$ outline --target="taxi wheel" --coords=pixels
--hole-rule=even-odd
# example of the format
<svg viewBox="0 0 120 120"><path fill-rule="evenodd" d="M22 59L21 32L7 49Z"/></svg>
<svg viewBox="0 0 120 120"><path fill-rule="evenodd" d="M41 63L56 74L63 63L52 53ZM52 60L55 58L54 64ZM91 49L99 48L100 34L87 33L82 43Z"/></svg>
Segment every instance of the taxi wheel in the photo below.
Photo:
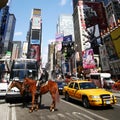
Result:
<svg viewBox="0 0 120 120"><path fill-rule="evenodd" d="M86 108L90 108L90 104L88 98L86 97L84 97L82 101L84 107Z"/></svg>
<svg viewBox="0 0 120 120"><path fill-rule="evenodd" d="M65 100L68 101L69 101L70 97L69 99L69 94L67 93L65 93Z"/></svg>

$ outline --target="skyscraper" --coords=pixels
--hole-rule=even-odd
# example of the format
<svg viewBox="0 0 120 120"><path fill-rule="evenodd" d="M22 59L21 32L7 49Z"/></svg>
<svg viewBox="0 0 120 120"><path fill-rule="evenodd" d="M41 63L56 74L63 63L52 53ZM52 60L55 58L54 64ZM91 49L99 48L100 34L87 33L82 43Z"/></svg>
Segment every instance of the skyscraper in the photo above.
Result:
<svg viewBox="0 0 120 120"><path fill-rule="evenodd" d="M32 11L30 22L30 26L29 31L27 36L28 40L28 58L35 59L39 62L40 62L41 53L41 49L42 35L42 22L41 13L41 9L36 9L35 7Z"/></svg>

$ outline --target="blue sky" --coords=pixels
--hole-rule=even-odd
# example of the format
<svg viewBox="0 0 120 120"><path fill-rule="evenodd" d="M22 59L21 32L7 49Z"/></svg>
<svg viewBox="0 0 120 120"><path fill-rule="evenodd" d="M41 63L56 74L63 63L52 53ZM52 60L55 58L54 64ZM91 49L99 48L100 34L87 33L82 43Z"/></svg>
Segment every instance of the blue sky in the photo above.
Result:
<svg viewBox="0 0 120 120"><path fill-rule="evenodd" d="M38 8L42 10L42 15L41 13L42 19L42 24L43 28L42 33L42 58L44 62L43 64L46 63L48 49L48 45L50 42L51 41L55 39L56 29L56 25L59 15L64 14L71 14L73 13L72 0L11 0L10 5L10 13L13 13L15 15L16 19L16 24L15 29L14 40L16 40L25 41L26 39L27 32L29 28L29 23L31 15L31 12L33 8Z"/></svg>

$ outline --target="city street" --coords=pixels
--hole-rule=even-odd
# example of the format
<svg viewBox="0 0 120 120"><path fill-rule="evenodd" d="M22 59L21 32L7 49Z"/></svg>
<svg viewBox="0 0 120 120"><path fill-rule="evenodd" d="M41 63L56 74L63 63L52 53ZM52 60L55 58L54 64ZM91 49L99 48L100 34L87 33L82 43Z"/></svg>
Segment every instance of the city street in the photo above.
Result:
<svg viewBox="0 0 120 120"><path fill-rule="evenodd" d="M120 98L118 98L118 103L111 108L105 108L107 107L102 108L100 107L89 109L85 109L82 105L82 104L76 101L65 102L64 97L62 94L60 97L61 98L59 103L57 104L56 109L54 112L50 112L49 110L49 106L51 103L51 96L48 94L44 94L46 95L43 95L41 108L37 111L32 112L34 113L29 113L29 109L30 105L24 108L23 107L21 103L15 104L10 104L6 103L2 100L1 99L0 106L0 116L1 120L27 120L25 119L34 120L119 120L120 116L119 112L120 110Z"/></svg>

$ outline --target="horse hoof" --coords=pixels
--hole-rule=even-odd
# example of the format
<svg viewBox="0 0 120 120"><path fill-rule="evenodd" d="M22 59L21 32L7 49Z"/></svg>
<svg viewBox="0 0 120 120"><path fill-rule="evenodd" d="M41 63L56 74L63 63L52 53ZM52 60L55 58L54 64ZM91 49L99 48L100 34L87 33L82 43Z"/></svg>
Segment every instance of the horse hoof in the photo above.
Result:
<svg viewBox="0 0 120 120"><path fill-rule="evenodd" d="M34 110L37 111L39 109L37 108Z"/></svg>
<svg viewBox="0 0 120 120"><path fill-rule="evenodd" d="M29 110L29 113L32 113L33 111L34 110Z"/></svg>
<svg viewBox="0 0 120 120"><path fill-rule="evenodd" d="M50 109L51 112L54 112L54 109Z"/></svg>
<svg viewBox="0 0 120 120"><path fill-rule="evenodd" d="M52 109L52 112L54 112L54 109Z"/></svg>

